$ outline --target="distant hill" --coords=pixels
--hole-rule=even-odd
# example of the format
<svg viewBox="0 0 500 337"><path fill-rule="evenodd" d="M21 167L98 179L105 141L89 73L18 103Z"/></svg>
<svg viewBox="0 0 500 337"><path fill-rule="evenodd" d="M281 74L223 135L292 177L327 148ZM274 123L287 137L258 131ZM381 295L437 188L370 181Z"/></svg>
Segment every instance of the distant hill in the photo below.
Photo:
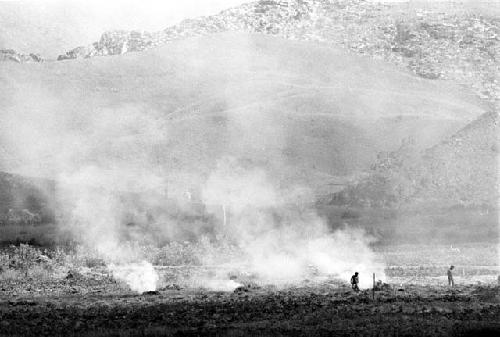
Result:
<svg viewBox="0 0 500 337"><path fill-rule="evenodd" d="M216 15L186 20L177 25L152 33L133 31L112 31L104 33L100 39L92 44L75 48L59 56L59 60L118 54L149 49L183 38L227 31L239 31L264 33L294 40L308 40L340 45L357 54L369 55L409 69L419 76L432 79L450 79L469 87L480 97L498 106L500 87L497 79L500 73L498 61L500 26L498 16L500 5L487 11L478 11L467 2L417 4L383 3L358 0L329 1L325 0L294 0L288 1L266 0L252 2L223 11Z"/></svg>
<svg viewBox="0 0 500 337"><path fill-rule="evenodd" d="M375 162L377 153L397 150L403 139L412 137L417 148L426 149L447 138L486 111L478 101L465 91L449 83L420 79L383 63L311 42L291 41L260 34L227 33L183 40L143 52L111 57L35 64L3 64L0 76L0 143L10 159L0 158L0 165L7 171L55 177L63 170L71 170L82 165L104 165L114 160L132 165L139 163L157 168L161 174L184 172L201 179L210 173L218 159L228 155L240 158L251 166L268 168L270 176L284 183L303 184L314 188L348 180L366 170Z"/></svg>
<svg viewBox="0 0 500 337"><path fill-rule="evenodd" d="M328 204L349 205L365 207L416 207L433 205L443 207L459 206L468 207L497 207L499 199L499 156L500 134L498 124L499 117L497 112L490 112L482 115L448 139L424 151L417 151L410 140L404 143L397 151L380 154L378 162L372 168L371 174L359 182L351 185L346 189L323 200Z"/></svg>
<svg viewBox="0 0 500 337"><path fill-rule="evenodd" d="M447 141L433 147L424 153L424 171L420 174L421 178L420 184L422 187L417 191L416 196L420 202L432 202L436 200L447 200L457 202L463 205L492 205L497 206L499 201L499 152L500 140L499 117L498 112L490 112L481 116L454 135Z"/></svg>
<svg viewBox="0 0 500 337"><path fill-rule="evenodd" d="M122 54L154 48L179 39L228 31L256 32L279 36L287 39L317 41L342 46L357 54L368 55L409 69L418 76L431 79L449 79L468 87L479 97L500 109L499 85L500 67L498 62L500 26L500 5L493 2L461 1L443 2L424 1L398 2L385 2L358 0L261 0L228 9L214 15L184 20L178 24L156 32L118 30L105 32L98 41L88 44L85 40L77 48L67 48L82 31L96 28L70 25L71 17L79 17L87 12L84 8L71 12L69 16L51 28L47 36L56 36L53 40L42 44L37 34L31 33L34 29L33 23L12 22L9 13L21 10L13 4L3 4L5 11L0 13L0 21L5 27L0 35L0 48L9 48L13 45L18 46L23 41L23 52L31 45L39 47L29 51L39 52L40 48L53 55L55 49L60 48L58 60ZM67 20L72 29L58 27ZM32 13L28 10L29 15L37 17ZM9 57L2 60L13 60Z"/></svg>

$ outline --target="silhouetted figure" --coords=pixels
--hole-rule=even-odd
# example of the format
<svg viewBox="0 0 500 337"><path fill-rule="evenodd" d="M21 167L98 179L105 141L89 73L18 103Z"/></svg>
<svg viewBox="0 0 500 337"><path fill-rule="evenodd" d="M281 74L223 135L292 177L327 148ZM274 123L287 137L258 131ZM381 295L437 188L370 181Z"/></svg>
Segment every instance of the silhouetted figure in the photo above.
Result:
<svg viewBox="0 0 500 337"><path fill-rule="evenodd" d="M453 272L454 267L455 266L451 265L447 272L448 280L448 285L452 287L454 287Z"/></svg>
<svg viewBox="0 0 500 337"><path fill-rule="evenodd" d="M352 289L356 291L357 293L360 290L358 286L359 282L359 276L358 272L354 272L356 273L351 277L351 281Z"/></svg>

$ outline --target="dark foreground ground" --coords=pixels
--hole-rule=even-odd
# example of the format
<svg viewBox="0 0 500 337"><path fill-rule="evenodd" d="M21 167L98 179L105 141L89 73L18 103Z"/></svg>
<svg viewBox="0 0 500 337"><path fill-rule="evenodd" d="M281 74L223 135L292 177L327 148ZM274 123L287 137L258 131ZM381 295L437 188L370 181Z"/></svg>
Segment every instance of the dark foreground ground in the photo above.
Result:
<svg viewBox="0 0 500 337"><path fill-rule="evenodd" d="M398 286L376 292L374 301L369 290L354 295L348 287L327 283L283 289L270 288L251 288L246 291L227 292L187 289L162 289L157 294L139 295L126 291L119 285L104 280L87 283L82 287L76 279L65 279L53 284L46 284L44 289L24 289L17 293L18 283L2 281L0 291L0 336L206 336L372 336L500 336L500 312L499 287L495 285L460 285L453 290L440 286L422 286L412 285Z"/></svg>
<svg viewBox="0 0 500 337"><path fill-rule="evenodd" d="M222 266L209 267L191 266L168 266L168 261L156 260L159 279L157 293L140 295L129 290L128 285L115 280L107 267L86 250L71 253L60 251L46 251L27 245L0 249L0 336L297 336L500 336L500 298L498 252L496 245L480 244L455 245L410 245L378 247L375 254L385 263L386 283L373 299L370 289L357 294L352 292L346 281L314 274L299 286L282 288L267 286L258 287L250 275L236 274L230 269L224 271ZM223 289L204 280L227 282L233 277L246 287L235 291L219 292L200 288ZM450 262L454 264L457 287L453 289L447 287L446 272ZM165 255L173 250L168 247L161 251Z"/></svg>

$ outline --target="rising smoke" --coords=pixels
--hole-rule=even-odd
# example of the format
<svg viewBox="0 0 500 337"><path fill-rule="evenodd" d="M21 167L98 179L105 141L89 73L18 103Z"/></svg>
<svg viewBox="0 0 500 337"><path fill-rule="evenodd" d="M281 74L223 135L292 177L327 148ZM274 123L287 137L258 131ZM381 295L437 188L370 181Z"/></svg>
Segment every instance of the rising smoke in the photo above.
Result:
<svg viewBox="0 0 500 337"><path fill-rule="evenodd" d="M288 284L300 282L311 276L311 269L323 275L330 275L347 280L354 269L365 275L375 272L379 275L383 275L383 266L377 262L369 247L371 239L359 230L347 228L333 232L329 230L324 220L317 215L313 208L302 205L296 196L307 192L304 187L294 186L278 187L276 183L269 179L264 168L246 168L239 164L236 158L227 157L220 160L216 169L208 179L203 191L203 202L208 205L223 205L228 214L226 223L218 226L217 230L225 237L239 247L243 253L233 263L241 265L263 283L280 284ZM369 286L370 280L366 277L362 286Z"/></svg>
<svg viewBox="0 0 500 337"><path fill-rule="evenodd" d="M192 211L190 205L195 202L190 189L197 189L205 213L214 215L205 225L210 234L229 246L236 247L238 254L229 256L213 251L209 244L198 258L205 264L226 264L250 274L261 283L282 284L298 283L311 276L311 270L347 280L355 270L361 273L362 286L368 286L371 271L383 276L383 266L377 262L369 247L370 239L361 231L349 228L332 232L307 201L315 195L310 188L290 179L291 166L281 152L287 147L287 131L276 116L264 106L257 106L253 109L238 109L239 102L233 97L223 97L225 110L220 112L228 122L225 130L229 136L229 145L208 167L172 169L164 157L169 148L171 126L164 113L145 106L121 105L62 112L57 98L39 88L33 88L32 100L26 100L26 95L12 95L12 109L1 113L1 139L23 164L11 170L30 175L44 175L57 181L59 225L70 232L78 242L97 251L116 278L126 282L134 292L154 290L158 285L159 278L152 264L140 250L126 242L139 241L159 245L158 238L170 241L190 239L193 243L202 239L200 226L188 226L181 214ZM238 283L227 279L222 271L210 278L204 277L194 283L207 287L226 290L234 288ZM251 84L243 88L228 88L251 98L254 88ZM141 224L140 231L128 224Z"/></svg>

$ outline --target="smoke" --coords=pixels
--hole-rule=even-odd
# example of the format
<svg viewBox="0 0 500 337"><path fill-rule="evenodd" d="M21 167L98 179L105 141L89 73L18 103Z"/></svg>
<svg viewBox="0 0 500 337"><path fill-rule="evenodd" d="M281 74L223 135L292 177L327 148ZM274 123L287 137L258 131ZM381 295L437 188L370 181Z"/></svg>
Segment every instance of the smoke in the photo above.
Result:
<svg viewBox="0 0 500 337"><path fill-rule="evenodd" d="M95 250L106 263L115 278L128 284L131 290L139 292L157 289L159 277L151 263L138 246L127 244L128 240L157 244L158 235L172 241L183 239L183 233L191 233L195 241L201 238L199 226L189 226L182 218L170 216L176 206L181 214L190 212L183 204L181 190L188 191L189 172L169 171L156 160L154 147L167 141L168 130L155 113L136 107L123 106L116 109L101 109L91 115L83 116L76 128L73 121L64 120L44 110L43 123L36 125L26 124L22 115L11 116L10 123L18 124L27 135L32 128L37 137L44 137L45 142L37 142L28 137L18 151L23 158L36 158L39 152L50 158L50 170L58 182L58 204L63 214L60 225L71 232L78 242ZM214 214L217 221L208 222L209 231L227 245L236 247L240 255L230 257L229 264L243 272L253 275L262 284L295 284L311 277L311 271L347 280L355 270L361 273L361 286L367 286L371 280L368 275L372 272L382 275L383 269L369 249L370 239L362 231L348 228L331 232L326 224L304 200L310 199L313 194L308 188L277 179L280 170L289 170L280 153L280 147L271 148L271 137L277 134L280 142L285 142L284 132L277 125L273 133L273 122L262 114L255 114L249 124L241 115L235 119L243 139L233 142L241 149L250 149L245 156L221 156L206 179L200 174L194 181L203 181L201 188L201 200L206 212ZM241 285L220 273L213 277L200 277L190 282L213 290L231 290ZM229 257L214 251L209 244L199 257L206 264L226 264ZM259 123L266 123L259 137L245 137L255 128L259 129ZM265 160L250 160L258 157L260 147L268 148ZM143 225L140 231L134 231L135 227L127 227L128 223L138 223ZM169 202L169 197L175 199L173 204ZM56 133L55 124L60 128Z"/></svg>
<svg viewBox="0 0 500 337"><path fill-rule="evenodd" d="M50 177L57 181L58 217L61 229L70 232L78 242L98 252L116 278L125 282L136 292L158 288L159 279L148 257L139 246L128 243L138 241L149 244L189 240L196 243L207 233L225 247L235 247L236 254L230 255L207 244L197 257L205 264L227 264L242 272L252 275L261 283L288 284L300 282L311 277L312 271L346 280L357 270L360 274L361 286L367 286L372 271L383 276L383 268L369 248L371 239L358 229L346 228L332 232L310 204L315 192L296 179L298 169L282 154L290 145L289 132L283 124L285 113L273 103L260 102L258 92L264 90L252 81L234 84L228 69L225 89L215 99L224 108L216 113L225 126L219 129L225 145L217 148L206 132L214 124L207 124L212 116L191 118L189 110L183 117L187 126L176 122L175 118L144 104L107 103L107 95L89 101L89 106L73 108L75 104L88 101L78 96L62 97L34 85L26 84L10 96L9 108L0 115L1 141L21 162L12 171ZM240 282L229 280L222 272L210 277L200 277L192 284L201 284L212 289L232 289ZM205 156L204 149L211 150L211 146L220 150L210 161L191 160L190 156ZM250 69L242 53L237 53L238 67ZM180 137L186 129L197 141L181 146L190 139ZM189 129L190 122L199 124ZM246 48L256 48L250 44Z"/></svg>
<svg viewBox="0 0 500 337"><path fill-rule="evenodd" d="M70 232L77 242L97 252L107 264L115 277L127 283L133 291L154 290L158 278L151 264L145 261L140 249L123 244L128 240L135 239L124 225L131 221L141 222L148 214L148 210L154 209L161 202L166 190L166 178L156 164L154 155L155 145L165 141L166 130L154 112L140 106L122 106L115 108L103 108L71 114L62 111L60 102L46 91L33 89L33 98L26 100L22 94L12 96L14 109L3 112L1 116L1 143L16 154L19 164L9 170L30 176L34 175L49 177L55 180L57 185L56 201L60 232Z"/></svg>
<svg viewBox="0 0 500 337"><path fill-rule="evenodd" d="M289 186L281 188L267 176L264 168L243 167L236 158L227 157L220 160L215 171L209 177L202 193L204 203L208 205L224 205L229 220L221 224L217 229L220 235L236 245L243 252L233 263L243 266L247 272L254 274L260 282L274 284L291 284L300 282L311 277L311 270L323 275L327 275L346 280L356 271L365 276L361 278L361 286L367 287L372 283L370 273L374 272L383 279L383 267L369 247L372 239L358 229L347 228L331 232L323 219L316 214L313 208L301 204L300 195L309 193L306 188Z"/></svg>
<svg viewBox="0 0 500 337"><path fill-rule="evenodd" d="M131 290L140 293L147 291L152 291L156 290L159 277L152 264L142 260L140 263L131 263L124 265L118 265L110 264L108 267L115 279L125 282L129 286Z"/></svg>
<svg viewBox="0 0 500 337"><path fill-rule="evenodd" d="M165 195L166 181L152 161L150 149L155 143L163 140L164 135L156 120L145 112L137 109L120 107L117 111L107 110L101 112L88 121L84 137L81 133L76 136L80 141L79 153L69 153L68 158L58 162L63 163L63 169L59 170L58 181L60 185L60 197L65 200L59 203L68 211L66 226L71 226L71 230L81 243L93 247L104 260L115 278L128 284L131 290L139 292L156 289L158 276L150 262L144 261L144 256L138 247L124 244L128 240L138 240L140 237L130 237L126 225L128 221L140 221L148 216L148 210L155 208Z"/></svg>

